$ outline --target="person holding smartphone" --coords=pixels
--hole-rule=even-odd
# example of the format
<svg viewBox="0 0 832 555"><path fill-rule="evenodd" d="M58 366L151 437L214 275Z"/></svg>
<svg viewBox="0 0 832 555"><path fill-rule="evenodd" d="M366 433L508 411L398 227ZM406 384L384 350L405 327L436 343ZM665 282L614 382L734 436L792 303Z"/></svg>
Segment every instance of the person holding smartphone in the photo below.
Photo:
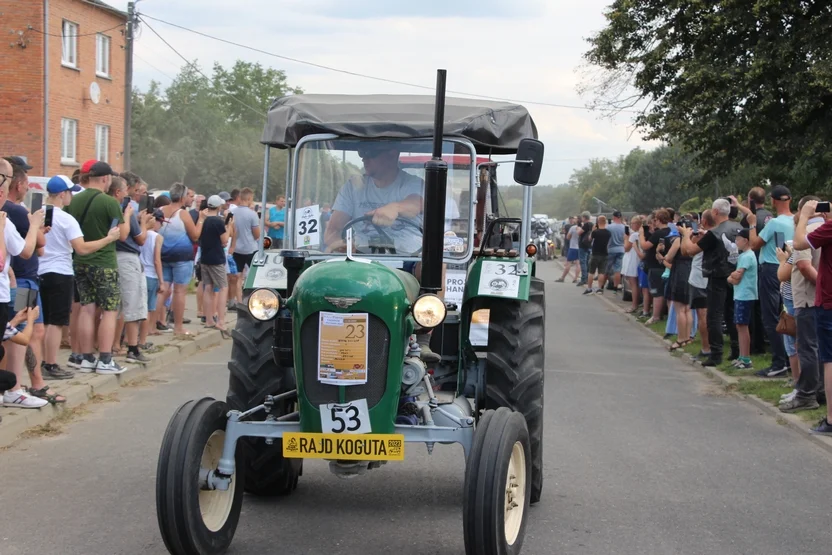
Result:
<svg viewBox="0 0 832 555"><path fill-rule="evenodd" d="M82 357L79 370L85 373L120 374L127 370L113 360L111 348L114 342L117 317L121 301L118 265L114 243L110 243L97 251L86 254L76 254L73 265L80 301L80 311L78 316L77 327ZM119 240L125 240L130 232L129 222L134 210L129 204L123 212L118 201L106 194L116 173L107 163L99 161L91 165L89 172L81 180L86 187L84 191L74 195L65 211L77 220L86 241L97 241L108 236L114 226L119 228ZM98 343L100 351L97 359L94 352L94 341L96 309L101 309L102 315L98 327Z"/></svg>
<svg viewBox="0 0 832 555"><path fill-rule="evenodd" d="M776 331L783 304L780 288L780 282L777 275L780 264L776 252L779 243L781 249L783 243L794 239L795 221L790 208L791 194L788 188L782 185L777 185L769 192L777 216L771 219L758 234L757 229L757 215L748 208L737 204L738 209L745 213L749 228L749 240L751 248L759 251L759 295L763 326L772 350L772 363L770 367L758 371L755 375L759 377L779 377L785 375L789 370L786 350L783 338Z"/></svg>

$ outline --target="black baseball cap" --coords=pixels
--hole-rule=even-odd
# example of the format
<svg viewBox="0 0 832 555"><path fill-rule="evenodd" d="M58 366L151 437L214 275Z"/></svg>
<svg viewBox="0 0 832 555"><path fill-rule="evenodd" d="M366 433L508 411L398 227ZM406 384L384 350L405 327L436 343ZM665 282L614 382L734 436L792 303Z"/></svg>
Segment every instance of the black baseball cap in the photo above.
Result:
<svg viewBox="0 0 832 555"><path fill-rule="evenodd" d="M92 165L89 171L89 177L100 177L109 175L118 176L118 174L112 169L110 165L105 162L99 161Z"/></svg>
<svg viewBox="0 0 832 555"><path fill-rule="evenodd" d="M29 165L22 157L18 156L10 156L4 158L10 163L21 167L27 172L33 168L33 166Z"/></svg>
<svg viewBox="0 0 832 555"><path fill-rule="evenodd" d="M750 229L748 228L744 228L739 231L737 236L739 237L743 237L744 239L749 240L750 238Z"/></svg>
<svg viewBox="0 0 832 555"><path fill-rule="evenodd" d="M622 216L622 215L621 211L617 210L615 210L612 215L614 216L612 217L621 218Z"/></svg>
<svg viewBox="0 0 832 555"><path fill-rule="evenodd" d="M782 201L785 200L789 200L792 198L790 190L786 187L782 185L776 185L771 191L770 195L773 200L778 200Z"/></svg>

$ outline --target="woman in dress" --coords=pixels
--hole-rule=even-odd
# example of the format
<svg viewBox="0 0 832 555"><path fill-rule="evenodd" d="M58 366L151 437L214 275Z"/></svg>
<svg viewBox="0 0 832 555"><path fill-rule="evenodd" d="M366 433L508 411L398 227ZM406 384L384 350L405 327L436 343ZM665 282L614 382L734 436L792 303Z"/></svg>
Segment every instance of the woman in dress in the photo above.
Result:
<svg viewBox="0 0 832 555"><path fill-rule="evenodd" d="M677 339L671 346L670 350L674 351L687 345L692 342L693 314L690 308L690 293L689 280L692 264L692 257L683 255L681 249L681 237L677 234L666 237L666 242L670 244L665 249L666 254L662 260L665 266L670 269L668 293L668 299L673 305L675 311L677 328Z"/></svg>
<svg viewBox="0 0 832 555"><path fill-rule="evenodd" d="M622 274L627 280L630 285L630 290L632 293L632 305L630 309L626 310L627 313L635 313L639 306L639 270L640 260L638 243L639 231L643 222L638 216L634 216L631 220L630 225L630 232L628 236L625 233L624 244L625 253L622 264Z"/></svg>

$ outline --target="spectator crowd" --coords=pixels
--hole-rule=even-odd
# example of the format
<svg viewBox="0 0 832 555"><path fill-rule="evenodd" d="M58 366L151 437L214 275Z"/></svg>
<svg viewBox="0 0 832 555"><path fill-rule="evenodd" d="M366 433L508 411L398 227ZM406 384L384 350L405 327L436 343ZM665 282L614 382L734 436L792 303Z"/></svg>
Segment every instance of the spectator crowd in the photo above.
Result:
<svg viewBox="0 0 832 555"><path fill-rule="evenodd" d="M0 349L0 390L4 407L34 409L67 401L48 383L73 378L76 373L121 374L127 370L114 357L124 357L126 363L147 364L148 337L171 332L178 338L190 338L195 334L184 326L192 322L185 315L185 298L191 284L196 283L197 315L205 328L215 329L228 339L225 316L242 299L242 286L257 249L261 219L250 188L203 197L179 182L154 198L142 178L132 172L117 173L105 162L90 159L71 176L57 175L48 180L42 207L30 211L28 171L32 169L21 157L0 158L0 329L5 330ZM268 235L282 240L285 200L282 196L267 214ZM61 347L71 350L68 359L58 360Z"/></svg>
<svg viewBox="0 0 832 555"><path fill-rule="evenodd" d="M762 187L754 187L741 202L733 196L716 199L710 208L700 213L680 213L671 208L659 208L649 214L635 215L625 225L620 211L613 212L611 224L604 215L594 220L589 212L570 218L565 226L565 269L557 282L565 282L572 272L574 284L584 288L584 295L602 294L609 280L616 295L622 291L622 279L626 281L633 300L626 312L635 313L647 326L667 319L665 338L676 336L670 348L673 352L691 344L698 334L702 347L697 357L705 367L721 366L726 359L736 368L762 378L790 378L792 390L780 398L780 411L790 413L812 410L826 404L826 391L832 387L832 220L829 203L809 194L795 204L788 187L776 185L767 193ZM751 355L770 353L771 363L767 368L755 368ZM832 436L828 413L811 431Z"/></svg>

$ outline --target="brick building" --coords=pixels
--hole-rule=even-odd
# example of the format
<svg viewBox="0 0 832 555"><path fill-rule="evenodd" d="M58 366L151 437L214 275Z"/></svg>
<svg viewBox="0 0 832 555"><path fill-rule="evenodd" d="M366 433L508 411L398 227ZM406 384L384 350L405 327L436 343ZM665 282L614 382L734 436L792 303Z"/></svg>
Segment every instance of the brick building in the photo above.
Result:
<svg viewBox="0 0 832 555"><path fill-rule="evenodd" d="M23 155L34 168L29 174L51 176L59 173L69 175L87 159L95 158L108 161L118 172L122 169L123 149L125 74L124 36L128 15L98 0L0 0L0 156Z"/></svg>

